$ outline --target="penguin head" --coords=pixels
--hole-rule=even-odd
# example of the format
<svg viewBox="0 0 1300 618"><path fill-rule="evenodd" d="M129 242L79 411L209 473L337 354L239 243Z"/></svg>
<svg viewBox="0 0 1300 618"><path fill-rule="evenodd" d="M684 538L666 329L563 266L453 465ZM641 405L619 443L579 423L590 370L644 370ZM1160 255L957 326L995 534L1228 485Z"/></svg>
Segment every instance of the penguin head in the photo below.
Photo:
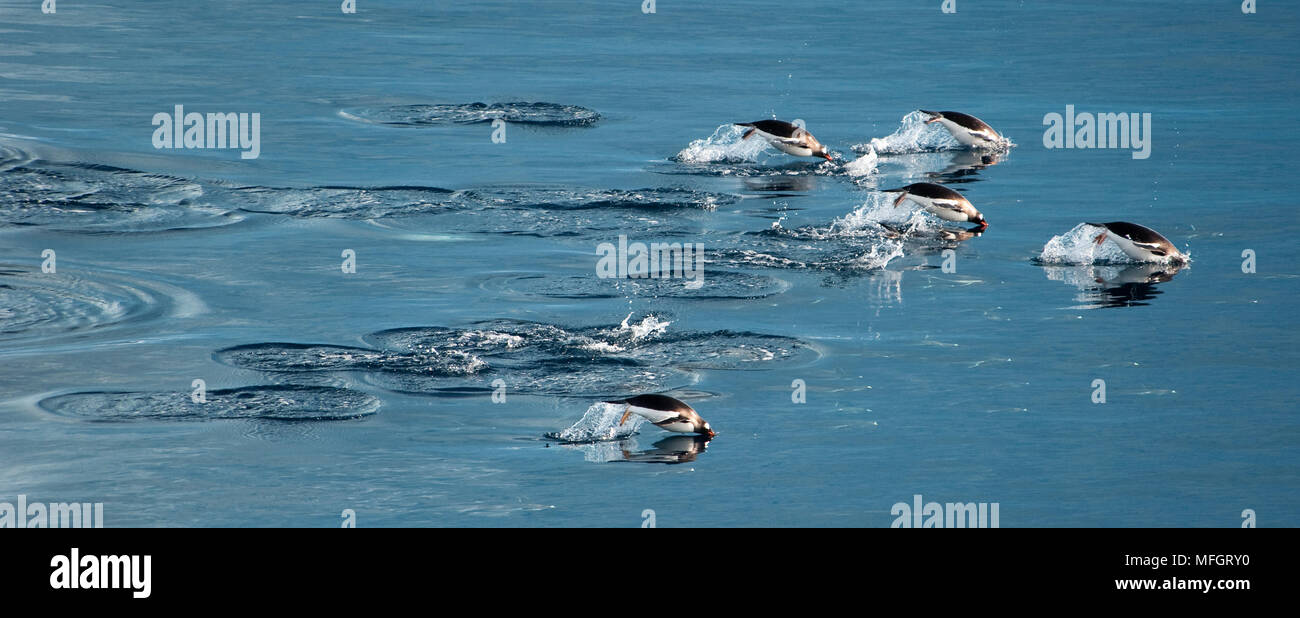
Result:
<svg viewBox="0 0 1300 618"><path fill-rule="evenodd" d="M812 151L812 156L821 157L828 161L833 161L833 158L826 147L819 142L813 135L805 130L802 130L802 135L806 146Z"/></svg>

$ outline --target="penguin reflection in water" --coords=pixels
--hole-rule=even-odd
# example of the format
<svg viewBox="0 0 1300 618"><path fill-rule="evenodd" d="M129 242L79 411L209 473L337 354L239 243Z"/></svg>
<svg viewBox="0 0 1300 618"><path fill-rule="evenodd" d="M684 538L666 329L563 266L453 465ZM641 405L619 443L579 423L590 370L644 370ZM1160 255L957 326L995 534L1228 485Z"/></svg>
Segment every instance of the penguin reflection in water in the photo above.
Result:
<svg viewBox="0 0 1300 618"><path fill-rule="evenodd" d="M1162 293L1158 288L1158 284L1170 281L1183 267L1183 263L1177 262L1168 263L1147 263L1131 265L1106 277L1096 274L1093 279L1100 286L1095 289L1097 306L1107 308L1139 306L1148 304Z"/></svg>
<svg viewBox="0 0 1300 618"><path fill-rule="evenodd" d="M692 462L707 449L710 438L705 435L674 435L658 441L653 444L653 448L639 451L621 450L622 462L676 464Z"/></svg>

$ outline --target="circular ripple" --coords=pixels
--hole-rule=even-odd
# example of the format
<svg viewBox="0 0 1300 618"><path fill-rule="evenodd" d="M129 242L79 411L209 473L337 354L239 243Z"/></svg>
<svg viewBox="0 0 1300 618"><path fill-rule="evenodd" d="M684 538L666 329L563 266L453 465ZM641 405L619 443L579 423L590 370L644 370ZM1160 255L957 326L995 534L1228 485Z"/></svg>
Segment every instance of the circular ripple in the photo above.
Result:
<svg viewBox="0 0 1300 618"><path fill-rule="evenodd" d="M369 343L388 350L407 352L453 351L479 355L490 355L523 350L532 346L566 340L569 335L563 328L548 324L504 319L476 322L472 328L458 329L439 327L415 327L391 329L370 334L364 338Z"/></svg>
<svg viewBox="0 0 1300 618"><path fill-rule="evenodd" d="M565 127L588 126L598 122L600 114L584 107L542 102L509 102L488 104L477 102L462 104L422 104L355 108L342 111L340 115L350 119L389 126L414 127L461 124L487 123L500 119L510 123Z"/></svg>
<svg viewBox="0 0 1300 618"><path fill-rule="evenodd" d="M629 357L693 369L728 370L749 370L768 369L775 365L803 365L820 359L821 353L808 344L794 338L745 332L717 331L712 333L660 338L632 349Z"/></svg>
<svg viewBox="0 0 1300 618"><path fill-rule="evenodd" d="M277 385L207 391L205 403L194 403L187 392L84 392L55 396L42 400L39 405L46 410L59 415L98 421L248 419L292 421L329 421L355 419L375 414L381 402L371 395L346 389L315 386Z"/></svg>
<svg viewBox="0 0 1300 618"><path fill-rule="evenodd" d="M664 334L667 323L648 316L637 324L623 324L571 330L550 324L503 319L478 322L464 328L428 327L399 328L372 333L365 338L375 349L329 345L269 343L238 346L216 352L215 358L230 365L274 373L299 372L358 372L368 384L394 391L445 396L477 395L492 391L502 379L508 392L573 396L606 396L612 393L657 392L696 384L699 370L746 370L812 362L821 356L815 348L794 338L732 331Z"/></svg>
<svg viewBox="0 0 1300 618"><path fill-rule="evenodd" d="M37 268L0 264L0 340L34 337L45 337L56 334L102 327L125 322L158 317L167 313L184 291L147 288L118 276L97 272L93 280L62 273L43 273ZM187 298L185 302L197 305L197 299Z"/></svg>
<svg viewBox="0 0 1300 618"><path fill-rule="evenodd" d="M15 146L7 144L0 143L0 173L5 172L9 170L27 164L36 158L33 155Z"/></svg>
<svg viewBox="0 0 1300 618"><path fill-rule="evenodd" d="M597 397L617 393L657 392L691 385L698 381L698 374L674 368L650 367L624 359L591 359L549 358L526 364L500 367L470 378L443 375L397 372L376 372L365 374L365 383L396 392L441 396L464 396L489 394L495 390L494 381L501 380L509 394L534 394L579 397Z"/></svg>
<svg viewBox="0 0 1300 618"><path fill-rule="evenodd" d="M315 344L260 343L227 348L216 352L213 357L220 362L237 367L267 372L363 371L407 372L419 374L454 376L470 375L486 367L484 363L469 355L452 350L445 352L430 350L426 353L393 353L364 348Z"/></svg>

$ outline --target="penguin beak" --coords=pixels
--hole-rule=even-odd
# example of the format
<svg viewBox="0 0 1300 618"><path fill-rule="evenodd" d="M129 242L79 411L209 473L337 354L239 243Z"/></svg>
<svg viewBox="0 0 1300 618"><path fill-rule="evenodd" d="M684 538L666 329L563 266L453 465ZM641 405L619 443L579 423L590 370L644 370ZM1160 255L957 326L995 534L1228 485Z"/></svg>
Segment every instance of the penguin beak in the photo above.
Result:
<svg viewBox="0 0 1300 618"><path fill-rule="evenodd" d="M833 162L833 157L829 154L827 153L823 153L819 155L819 156L823 157L826 161L831 162Z"/></svg>
<svg viewBox="0 0 1300 618"><path fill-rule="evenodd" d="M893 204L894 207L898 207L907 197L907 193L903 192L895 200Z"/></svg>
<svg viewBox="0 0 1300 618"><path fill-rule="evenodd" d="M943 117L939 115L935 115L925 121L925 124L929 124L937 121L943 118Z"/></svg>

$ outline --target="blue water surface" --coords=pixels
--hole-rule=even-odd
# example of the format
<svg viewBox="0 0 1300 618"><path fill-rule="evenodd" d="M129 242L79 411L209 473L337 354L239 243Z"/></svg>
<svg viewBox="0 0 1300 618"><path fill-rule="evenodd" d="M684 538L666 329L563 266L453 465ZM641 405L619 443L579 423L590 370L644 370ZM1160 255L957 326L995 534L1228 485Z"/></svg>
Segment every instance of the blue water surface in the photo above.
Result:
<svg viewBox="0 0 1300 618"><path fill-rule="evenodd" d="M354 15L332 2L61 2L47 15L36 0L0 0L0 501L103 502L106 526L337 526L349 508L360 526L642 526L649 508L658 526L891 526L896 502L998 502L1001 526L1240 526L1248 508L1262 527L1300 525L1296 303L1300 271L1289 160L1300 134L1294 125L1299 5L1272 1L1245 15L1237 2L964 2L947 15L938 2L661 2L647 15L640 1L359 1ZM646 425L624 440L569 445L546 436L575 425L594 403L641 392L666 392L691 403L720 434L708 444ZM1156 228L1192 258L1182 270L1123 264L1057 264L1038 261L1050 239L1074 242L1072 256L1093 255L1079 223L1121 219ZM260 113L260 157L242 160L237 149L155 149L152 118L179 105L188 111ZM704 285L597 278L598 245L629 241L695 243L706 250ZM1127 149L1046 149L1044 115L1079 111L1152 114L1150 158L1136 160ZM991 222L980 237L938 238L943 221L893 206L885 187L940 181L963 192ZM756 148L726 124L770 118L800 119L839 159L831 164ZM940 129L903 119L919 108L975 113L1016 144L994 157L957 150ZM907 146L858 174L847 168L876 139ZM884 216L911 231L901 239L875 222ZM501 129L502 103L548 103L518 107ZM909 128L929 132L913 142L890 135ZM356 273L342 272L345 249L355 255ZM208 401L191 401L199 379Z"/></svg>

